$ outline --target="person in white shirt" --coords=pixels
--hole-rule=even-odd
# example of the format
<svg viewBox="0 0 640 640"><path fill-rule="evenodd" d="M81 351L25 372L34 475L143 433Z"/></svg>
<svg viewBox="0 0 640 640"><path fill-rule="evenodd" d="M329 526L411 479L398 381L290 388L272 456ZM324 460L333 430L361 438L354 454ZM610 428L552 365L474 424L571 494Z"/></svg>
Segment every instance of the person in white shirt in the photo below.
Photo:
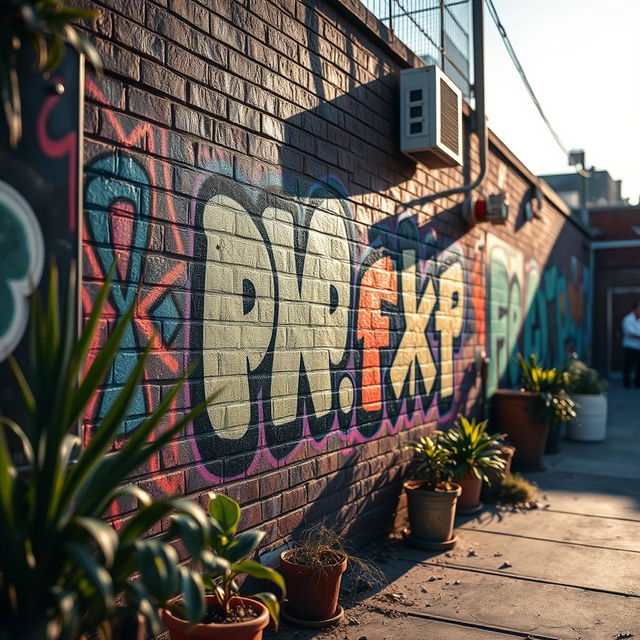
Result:
<svg viewBox="0 0 640 640"><path fill-rule="evenodd" d="M637 301L634 306L631 312L624 317L622 321L622 331L623 337L622 344L624 352L624 386L630 389L632 382L632 372L634 378L633 383L636 388L640 388L640 301Z"/></svg>

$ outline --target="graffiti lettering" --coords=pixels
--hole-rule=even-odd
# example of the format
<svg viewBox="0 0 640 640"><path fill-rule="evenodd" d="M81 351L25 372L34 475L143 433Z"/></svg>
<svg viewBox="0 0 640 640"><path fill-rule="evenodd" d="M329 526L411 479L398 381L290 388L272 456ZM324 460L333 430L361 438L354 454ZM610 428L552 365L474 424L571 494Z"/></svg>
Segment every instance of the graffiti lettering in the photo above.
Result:
<svg viewBox="0 0 640 640"><path fill-rule="evenodd" d="M588 297L587 290L589 279L587 267L579 268L577 259L572 255L569 282L556 265L549 266L542 275L535 260L530 261L525 268L522 253L493 236L488 236L488 312L490 320L489 334L490 368L488 391L492 393L498 385L515 385L518 381L518 369L515 357L519 351L525 354L536 353L541 362L548 366L560 365L571 351L576 351L585 358L585 344L589 331L584 306ZM524 282L524 292L520 286Z"/></svg>
<svg viewBox="0 0 640 640"><path fill-rule="evenodd" d="M198 191L194 208L198 242L194 252L208 257L202 280L194 285L194 291L202 291L202 304L194 302L194 308L202 308L202 330L192 332L191 350L204 356L192 386L195 399L215 395L208 412L194 423L194 439L206 472L217 477L221 457L225 457L225 477L249 471L261 450L276 464L286 459L307 440L319 447L333 430L347 440L353 438L352 427L357 427L358 437L373 438L386 418L412 417L419 397L425 414L438 390L444 415L451 409L455 387L455 359L461 345L466 308L463 260L457 252L420 257L427 245L417 240L414 247L381 246L364 253L359 270L350 207L338 192L325 185L316 188L308 199L294 202L275 191L254 191L218 174L205 177Z"/></svg>

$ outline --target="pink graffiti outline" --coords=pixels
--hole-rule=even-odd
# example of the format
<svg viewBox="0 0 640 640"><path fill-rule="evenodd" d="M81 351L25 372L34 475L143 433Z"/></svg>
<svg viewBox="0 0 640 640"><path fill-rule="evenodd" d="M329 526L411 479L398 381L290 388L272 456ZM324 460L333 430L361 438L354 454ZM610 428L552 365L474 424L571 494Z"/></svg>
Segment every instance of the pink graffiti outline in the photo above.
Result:
<svg viewBox="0 0 640 640"><path fill-rule="evenodd" d="M424 424L431 431L434 427L431 423L440 424L451 419L459 409L458 404L461 394L459 386L454 384L454 391L450 411L441 416L438 412L437 396L435 393L426 410L420 397L416 398L414 411L410 419L404 411L406 400L402 404L400 413L394 425L386 413L386 404L383 399L384 414L379 429L374 436L367 438L354 428L356 420L356 413L352 407L351 427L346 434L340 428L337 414L328 433L319 441L311 436L307 415L302 416L303 424L301 440L288 455L278 461L267 447L261 399L258 423L258 441L252 462L245 472L232 477L221 477L209 472L198 448L193 423L189 424L187 429L194 458L198 463L198 470L204 480L215 485L250 476L260 471L264 462L272 469L285 467L295 461L307 444L315 451L323 449L329 439L337 435L346 446L342 451L346 454L351 453L354 447L386 435L395 435L401 431ZM195 211L197 194L208 173L214 173L220 167L228 164L223 158L223 154L215 149L213 156L207 151L200 154L200 159L207 167L199 174L194 182L190 213L191 227L195 222ZM454 380L461 380L465 368L463 362L462 345L459 352L454 357ZM278 184L278 174L275 172L259 181L256 187ZM456 257L465 262L463 246L455 242L446 251L455 253ZM462 339L463 346L469 316L473 311L468 305L465 309ZM354 264L360 264L370 249L364 242L364 248L360 256L354 257ZM471 285L465 275L465 299L469 300L468 289ZM190 237L189 251L192 256L194 249L194 238L193 233ZM186 329L186 343L189 343L189 326L187 322ZM347 204L349 215L354 219L351 206ZM242 174L242 183L247 183L246 175ZM356 242L356 246L363 246L363 243Z"/></svg>
<svg viewBox="0 0 640 640"><path fill-rule="evenodd" d="M37 118L37 137L39 145L47 156L54 158L60 158L69 155L69 172L68 183L69 205L69 226L71 231L75 231L77 222L77 192L78 132L72 131L59 139L51 139L46 129L50 114L63 96L53 95L46 98ZM63 80L59 77L55 77L52 82L58 83Z"/></svg>

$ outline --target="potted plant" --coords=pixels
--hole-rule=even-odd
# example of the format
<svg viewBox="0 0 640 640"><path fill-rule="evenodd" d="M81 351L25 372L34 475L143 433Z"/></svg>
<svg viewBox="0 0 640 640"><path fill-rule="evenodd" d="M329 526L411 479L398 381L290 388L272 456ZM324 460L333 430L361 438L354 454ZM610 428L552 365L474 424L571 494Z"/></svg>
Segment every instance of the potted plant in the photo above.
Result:
<svg viewBox="0 0 640 640"><path fill-rule="evenodd" d="M342 576L346 570L350 556L343 548L340 536L332 530L320 524L304 532L291 548L282 552L280 556L280 569L284 576L287 587L287 601L283 609L283 617L294 624L305 627L320 628L337 623L345 614L338 602Z"/></svg>
<svg viewBox="0 0 640 640"><path fill-rule="evenodd" d="M237 502L222 494L211 494L209 505L210 523L209 554L201 553L200 558L204 571L202 577L207 590L205 616L194 625L184 610L182 598L174 601L171 609L162 610L162 620L168 629L171 640L179 640L195 638L214 640L260 640L271 617L277 627L279 619L279 602L274 594L267 592L258 593L247 597L240 596L238 578L248 576L261 580L268 580L277 585L285 596L286 592L284 579L278 572L255 561L243 559L255 550L265 535L264 531L254 530L237 533L241 510Z"/></svg>
<svg viewBox="0 0 640 640"><path fill-rule="evenodd" d="M24 400L25 429L5 415L0 420L0 637L75 640L93 631L108 636L111 624L123 618L141 617L149 622L154 633L161 632L157 610L182 592L187 616L193 621L203 614L204 585L199 575L178 564L178 555L169 540L188 532L191 549L197 556L207 537L209 524L200 506L184 499L168 497L155 501L137 486L122 486L131 473L158 451L206 406L204 402L161 432L157 431L187 376L167 392L158 407L140 423L133 435L116 450L113 446L132 401L147 359L147 349L83 449L75 432L87 406L107 375L134 313L133 305L118 322L89 366L86 356L95 336L111 284L110 276L101 288L80 337L75 336L74 284L71 280L64 312L59 303L56 269L51 270L47 309L37 293L31 297L29 368L25 373L11 356L8 361L14 373L16 395ZM139 506L117 532L101 518L123 495L137 500ZM143 540L143 535L173 513L170 529L159 537ZM8 432L26 463L19 470L5 437Z"/></svg>
<svg viewBox="0 0 640 640"><path fill-rule="evenodd" d="M596 442L604 440L606 436L607 408L607 397L605 393L607 384L595 369L590 368L583 362L574 356L568 364L569 383L568 390L576 406L576 418L569 423L567 436L573 440L587 442Z"/></svg>
<svg viewBox="0 0 640 640"><path fill-rule="evenodd" d="M575 414L574 403L565 391L568 381L566 372L558 368L544 369L533 354L526 359L518 353L518 360L522 385L519 391L500 389L495 392L493 400L496 421L500 430L505 433L516 449L513 461L514 467L531 470L539 470L543 468L542 461L548 434L552 426L556 427L560 423L569 421Z"/></svg>
<svg viewBox="0 0 640 640"><path fill-rule="evenodd" d="M452 478L461 485L462 492L457 502L457 513L463 515L474 513L482 509L483 505L480 500L480 494L483 482L490 484L491 480L487 474L491 469L499 474L505 473L505 461L502 455L503 435L489 435L486 430L488 421L477 422L475 418L469 419L464 416L459 415L455 425L442 435L443 446L450 452Z"/></svg>
<svg viewBox="0 0 640 640"><path fill-rule="evenodd" d="M450 450L443 445L443 432L436 431L432 437L424 437L415 442L409 442L406 446L414 451L414 465L411 478L404 482L404 487L407 497L410 531L407 538L410 543L418 547L433 550L441 550L453 548L458 540L453 534L453 527L456 504L462 490L459 484L452 482L453 465Z"/></svg>
<svg viewBox="0 0 640 640"><path fill-rule="evenodd" d="M280 553L280 568L284 576L287 587L287 601L283 603L282 615L285 620L298 626L313 628L327 627L340 621L344 614L344 608L338 603L343 574L348 568L350 572L350 596L386 583L386 575L370 560L359 556L348 549L342 536L335 528L320 522L306 529L292 542L290 548Z"/></svg>

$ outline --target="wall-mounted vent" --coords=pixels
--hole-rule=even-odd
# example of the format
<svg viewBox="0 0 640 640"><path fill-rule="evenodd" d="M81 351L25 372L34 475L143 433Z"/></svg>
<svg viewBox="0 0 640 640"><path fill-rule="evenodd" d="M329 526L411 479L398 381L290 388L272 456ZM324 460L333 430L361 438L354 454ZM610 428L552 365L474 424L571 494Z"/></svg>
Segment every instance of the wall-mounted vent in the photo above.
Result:
<svg viewBox="0 0 640 640"><path fill-rule="evenodd" d="M462 165L462 104L461 91L436 65L423 67L401 71L401 151L411 158L431 168L438 168Z"/></svg>

